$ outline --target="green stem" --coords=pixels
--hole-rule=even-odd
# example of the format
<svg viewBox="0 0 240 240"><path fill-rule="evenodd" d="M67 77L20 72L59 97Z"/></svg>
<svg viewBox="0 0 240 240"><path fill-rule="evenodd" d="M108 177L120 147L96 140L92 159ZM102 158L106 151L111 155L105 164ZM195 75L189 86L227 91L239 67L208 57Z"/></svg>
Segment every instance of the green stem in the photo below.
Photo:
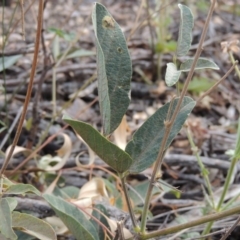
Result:
<svg viewBox="0 0 240 240"><path fill-rule="evenodd" d="M237 158L233 158L231 162L230 168L229 168L226 179L224 184L224 188L219 201L217 207L216 211L220 211L225 198L227 192L229 188L230 182L231 184L231 179L233 175L234 170L238 160Z"/></svg>
<svg viewBox="0 0 240 240"><path fill-rule="evenodd" d="M125 182L126 178L127 177L124 177L120 176L122 187L125 197L129 212L133 225L133 226L135 230L139 229L139 227L136 219L135 216L130 200L127 189L126 188Z"/></svg>
<svg viewBox="0 0 240 240"><path fill-rule="evenodd" d="M224 188L219 201L217 206L216 211L218 212L220 211L225 198L227 192L229 188L229 186L231 182L232 175L233 173L238 160L237 158L233 158L231 162L230 168L229 168L226 179L224 184ZM208 234L212 228L213 222L209 222L209 223L206 227L202 233L202 235Z"/></svg>
<svg viewBox="0 0 240 240"><path fill-rule="evenodd" d="M214 201L212 189L208 175L209 174L207 169L205 168L204 164L203 164L198 152L198 149L195 144L192 138L192 135L190 130L188 127L187 132L188 140L189 140L193 153L195 156L197 160L199 166L200 166L202 177L203 175L204 180L208 190L209 195L210 195L211 203L213 210L215 207L215 203Z"/></svg>
<svg viewBox="0 0 240 240"><path fill-rule="evenodd" d="M218 213L216 213L206 216L200 218L195 220L190 221L186 223L171 227L164 229L159 230L149 233L140 235L140 239L143 240L165 235L170 234L181 231L181 230L197 226L208 222L211 221L211 222L226 217L239 213L240 213L240 206L237 206L237 207Z"/></svg>

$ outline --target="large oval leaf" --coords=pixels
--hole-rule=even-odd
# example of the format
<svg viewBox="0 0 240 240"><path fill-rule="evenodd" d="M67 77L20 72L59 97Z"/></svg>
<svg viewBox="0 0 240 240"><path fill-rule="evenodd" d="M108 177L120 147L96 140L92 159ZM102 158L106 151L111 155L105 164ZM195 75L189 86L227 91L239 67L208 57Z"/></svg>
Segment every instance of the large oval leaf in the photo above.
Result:
<svg viewBox="0 0 240 240"><path fill-rule="evenodd" d="M180 9L181 16L181 20L180 24L178 40L177 45L177 55L178 57L185 56L188 52L191 46L192 38L192 30L194 25L193 16L191 10L186 6L181 4L177 4Z"/></svg>
<svg viewBox="0 0 240 240"><path fill-rule="evenodd" d="M217 70L219 70L219 67L211 60L204 58L199 58L196 65L195 70L208 69L206 68ZM184 62L182 63L180 67L180 71L185 72L186 72L190 71L192 64L194 60L194 58L190 58L188 59Z"/></svg>
<svg viewBox="0 0 240 240"><path fill-rule="evenodd" d="M46 222L31 215L14 211L12 215L12 219L13 223L12 223L14 228L24 232L37 238L37 239L44 240L56 240L57 238L54 230L51 226L51 225Z"/></svg>
<svg viewBox="0 0 240 240"><path fill-rule="evenodd" d="M123 172L127 171L132 163L132 160L130 156L124 151L109 141L90 125L86 123L79 121L74 120L67 116L64 116L63 119L66 122L77 132L90 147L99 157L115 170L119 173L123 173Z"/></svg>
<svg viewBox="0 0 240 240"><path fill-rule="evenodd" d="M173 101L171 109L168 116L168 112L170 104L169 102L155 112L136 132L133 136L133 138L126 147L126 152L131 156L133 160L133 164L130 168L130 173L139 173L147 168L156 160L163 137L165 133L165 129L164 122L167 118L167 116L171 117L176 107L177 103L179 99L178 98ZM183 124L195 105L195 101L189 97L184 97L180 110L172 128L165 147L167 148L178 133L181 129Z"/></svg>
<svg viewBox="0 0 240 240"><path fill-rule="evenodd" d="M132 74L132 69L130 57L124 35L123 34L118 24L104 6L98 3L95 3L92 16L93 25L96 37L97 57L98 81L98 88L100 108L103 124L104 135L107 135L113 132L121 122L122 118L126 111L130 102L130 82Z"/></svg>
<svg viewBox="0 0 240 240"><path fill-rule="evenodd" d="M60 197L56 197L52 195L46 194L43 196L48 203L49 203L58 216L68 228L75 237L78 240L98 240L99 238L96 230L92 224L78 208L72 204L67 202L61 198Z"/></svg>

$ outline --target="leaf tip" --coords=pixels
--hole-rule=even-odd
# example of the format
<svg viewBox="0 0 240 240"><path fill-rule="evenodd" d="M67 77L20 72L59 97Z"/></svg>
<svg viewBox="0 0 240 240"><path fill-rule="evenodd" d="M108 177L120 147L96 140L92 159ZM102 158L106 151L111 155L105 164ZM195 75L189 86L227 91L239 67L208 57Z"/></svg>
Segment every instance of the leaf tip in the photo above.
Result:
<svg viewBox="0 0 240 240"><path fill-rule="evenodd" d="M62 119L65 120L72 120L72 118L67 114L63 114L63 115Z"/></svg>

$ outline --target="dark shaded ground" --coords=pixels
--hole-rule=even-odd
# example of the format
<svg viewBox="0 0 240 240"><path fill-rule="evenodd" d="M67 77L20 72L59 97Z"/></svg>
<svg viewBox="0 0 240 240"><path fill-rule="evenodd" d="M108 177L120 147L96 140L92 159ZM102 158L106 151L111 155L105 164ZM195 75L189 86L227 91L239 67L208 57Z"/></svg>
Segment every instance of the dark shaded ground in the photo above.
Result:
<svg viewBox="0 0 240 240"><path fill-rule="evenodd" d="M31 103L29 107L26 123L21 135L18 145L32 150L44 143L48 137L58 132L65 125L61 119L62 113L67 112L101 129L101 123L97 99L96 77L96 63L94 40L94 36L91 20L92 1L69 1L53 0L47 1L44 12L44 24L43 39L34 86ZM110 1L101 1L108 9L122 28L127 39L133 66L132 91L132 98L127 115L127 120L131 134L157 109L165 103L169 101L176 92L175 88L166 86L163 81L166 68L166 63L172 60L173 53L167 49L161 51L162 45L177 40L179 23L179 12L177 6L177 1L166 1L159 10L154 1L149 1L149 14L144 7L137 22L136 17L140 8L140 1ZM194 140L199 148L204 164L209 168L211 183L216 196L218 196L217 190L223 185L227 170L229 166L229 158L225 151L235 148L236 134L239 106L240 83L236 74L232 73L224 82L200 103L196 107L189 118L189 126L193 133ZM1 17L4 21L1 33L10 33L4 52L5 57L22 54L17 63L0 73L0 82L6 90L6 95L0 94L0 120L8 126L13 123L24 101L32 62L36 26L37 6L37 1L26 1L24 6L25 10L29 9L25 15L25 31L26 41L22 40L20 7L13 14L17 3L12 3L10 7L1 12ZM171 210L186 207L198 206L198 211L186 211L179 213L189 221L200 213L200 206L204 206L204 183L187 139L184 129L174 141L167 154L163 170L163 179L183 192L178 200L172 193L160 194L152 203L152 212L155 217L148 224L149 229L155 229L173 224L177 213L171 214ZM238 1L220 1L211 21L202 56L210 58L220 67L219 71L207 70L195 73L195 77L208 83L219 80L227 71L231 65L228 55L222 52L220 43L224 41L231 41L239 39L240 9ZM62 176L66 185L80 187L89 180L89 172L76 167L75 158L78 153L86 149L86 145L80 144L70 128L64 131L71 137L73 148L70 158L62 170ZM207 13L208 5L207 1L184 1L193 11L195 18L195 24L193 34L193 43L190 54L194 55ZM39 182L38 167L34 161L30 161L14 174L16 180L26 183L32 183L42 190L46 188L47 182ZM62 138L55 138L39 151L39 159L47 154L56 155L56 150L62 145ZM84 52L82 57L64 59L60 64L55 52L62 54L68 49L80 49L92 52ZM53 69L56 62L56 106L57 116L53 121L52 87ZM235 173L234 182L228 196L229 199L239 194L239 166ZM76 35L69 41L61 37L58 43L50 27ZM15 155L8 169L7 175L25 159L25 155ZM236 218L232 217L216 224L214 230L226 228L232 224ZM151 168L142 174L129 178L129 183L133 185L145 179ZM15 134L16 124L7 141L1 145L1 150L5 152ZM188 93L193 99L198 99L201 90L195 90ZM239 239L239 229L236 228L235 233L227 239ZM106 173L97 169L94 175L106 178ZM81 162L88 162L88 155L85 151L81 158ZM7 130L0 132L0 143L4 140ZM96 159L95 165L105 165L100 159ZM234 57L239 61L240 53L236 50ZM204 228L198 228L192 231L199 231ZM29 130L28 125L32 120L32 124ZM4 157L0 157L1 165ZM191 239L189 234L185 239ZM65 34L65 38L70 36Z"/></svg>

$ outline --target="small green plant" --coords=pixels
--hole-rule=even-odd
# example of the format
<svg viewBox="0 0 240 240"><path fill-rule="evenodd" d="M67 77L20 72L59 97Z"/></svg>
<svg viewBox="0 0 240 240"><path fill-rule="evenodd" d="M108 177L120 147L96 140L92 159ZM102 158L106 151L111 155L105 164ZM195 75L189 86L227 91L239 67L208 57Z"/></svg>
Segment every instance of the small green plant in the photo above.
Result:
<svg viewBox="0 0 240 240"><path fill-rule="evenodd" d="M131 235L126 236L121 221L117 225L117 232L111 231L109 224L106 220L108 216L106 209L101 204L95 205L91 214L83 207L78 206L76 202L72 203L63 197L65 193L58 189L59 194L43 194L44 198L51 206L57 215L77 239L97 240L108 239L150 239L173 233L205 223L210 222L203 233L209 233L213 221L240 212L240 207L238 206L227 209L222 207L225 195L229 185L232 172L239 158L240 132L239 129L236 148L234 153L231 167L229 171L223 193L216 208L211 207L218 212L179 225L151 232L146 232L146 225L149 215L149 206L152 195L155 190L155 185L164 184L159 173L162 165L165 152L181 129L196 103L192 98L185 95L195 70L208 68L218 69L217 65L209 59L200 58L203 43L216 1L213 0L206 21L196 54L194 58L186 58L192 42L193 17L190 9L186 6L179 4L181 19L176 53L172 62L168 63L165 79L167 85L172 86L177 83L183 71L188 73L180 94L160 108L150 117L143 124L134 134L124 150L109 141L110 136L120 124L130 102L130 87L132 72L131 61L125 38L118 24L102 4L96 3L94 7L92 17L96 40L99 99L103 130L103 134L87 123L75 120L68 116L63 116L64 121L70 125L99 157L115 170L121 183L132 224ZM0 220L0 238L7 239L17 239L16 230L22 231L40 239L56 239L56 235L50 225L43 221L26 214L14 211L17 205L16 199L8 196L10 194L24 194L30 192L40 196L40 193L32 185L15 184L7 179L2 175L10 158L1 170L0 201L0 216L5 216L5 221ZM154 163L153 171L147 186L140 186L140 191L133 192L127 189L126 178L129 174L136 174L145 170ZM140 210L141 220L137 219L132 205L131 199L136 192L143 199L144 207ZM200 166L205 180L208 181L206 169ZM58 30L52 29L56 34L62 37L66 34ZM192 147L196 145L190 140ZM178 190L172 188L178 195ZM97 182L104 182L98 178ZM199 158L199 166L202 162ZM105 181L105 185L110 184Z"/></svg>
<svg viewBox="0 0 240 240"><path fill-rule="evenodd" d="M129 212L132 222L134 239L147 239L179 231L186 228L214 220L233 213L233 211L240 211L240 209L231 209L224 212L203 217L190 223L185 223L175 227L165 229L150 233L146 233L146 224L149 206L154 184L159 180L158 171L162 164L164 153L174 138L181 129L185 121L195 105L195 101L189 97L185 96L188 86L193 75L194 70L207 68L218 69L217 65L210 60L200 57L203 42L215 2L213 1L199 45L197 52L194 58L189 58L181 63L178 68L178 62L181 58L186 56L190 48L192 40L193 16L189 8L183 5L179 4L181 15L181 21L176 55L173 62L167 64L167 69L165 78L167 85L171 86L177 83L182 72L188 72L188 76L184 84L183 89L179 97L176 97L155 112L134 134L131 141L129 141L124 151L109 141L109 137L119 125L127 109L130 102L130 82L132 73L131 62L124 36L119 26L104 6L98 3L95 4L92 17L94 29L96 37L99 99L103 128L103 135L90 125L80 121L75 120L68 116L63 117L64 121L68 123L84 140L95 152L103 160L116 171L121 181ZM86 217L79 212L74 211L75 207L61 199L50 195L45 195L45 199L49 202L58 215L64 222L75 236L78 240L85 236L89 239L99 239L97 231L90 221L87 225L81 224ZM126 178L129 174L140 173L153 164L155 163L153 172L150 180L145 198L144 208L141 217L141 222L136 218L132 207L128 191L126 187ZM119 239L125 239L122 233Z"/></svg>
<svg viewBox="0 0 240 240"><path fill-rule="evenodd" d="M130 84L132 72L131 61L124 36L119 26L104 6L98 3L95 4L92 16L93 24L96 37L97 57L98 79L98 90L103 129L103 135L87 123L75 120L68 116L63 117L64 121L70 125L83 139L97 155L116 171L121 181L133 227L133 235L131 239L147 239L179 231L186 228L218 219L223 215L226 216L233 213L233 209L227 210L218 214L209 215L196 220L190 223L185 223L178 226L149 233L146 232L146 224L149 206L154 184L162 177L158 173L163 161L164 153L180 130L195 105L195 101L189 97L185 96L189 84L195 70L208 68L215 69L219 69L217 65L209 59L201 58L202 44L205 37L208 24L214 8L214 1L213 1L199 45L195 57L180 62L181 58L186 56L190 48L192 40L193 17L190 9L186 6L179 4L181 16L181 20L176 54L173 62L167 64L167 69L165 78L167 86L172 86L177 83L182 72L188 72L188 77L184 83L182 91L179 97L175 97L169 102L155 112L135 133L124 150L121 149L109 141L109 137L119 125L127 109L130 102ZM83 215L72 212L74 207L57 197L49 195L45 195L45 199L49 202L59 216L70 229L77 239L82 239L84 234L88 234L89 239L98 239L97 232L90 223L85 227L81 223L84 217ZM143 210L141 217L141 222L136 218L134 212L126 185L126 177L130 174L140 173L149 167L149 166L155 163L153 172L148 187L145 198ZM77 231L73 226L73 222L77 226L81 225L81 231ZM119 239L125 239L123 235ZM240 208L236 209L239 213ZM66 206L65 210L62 205Z"/></svg>

